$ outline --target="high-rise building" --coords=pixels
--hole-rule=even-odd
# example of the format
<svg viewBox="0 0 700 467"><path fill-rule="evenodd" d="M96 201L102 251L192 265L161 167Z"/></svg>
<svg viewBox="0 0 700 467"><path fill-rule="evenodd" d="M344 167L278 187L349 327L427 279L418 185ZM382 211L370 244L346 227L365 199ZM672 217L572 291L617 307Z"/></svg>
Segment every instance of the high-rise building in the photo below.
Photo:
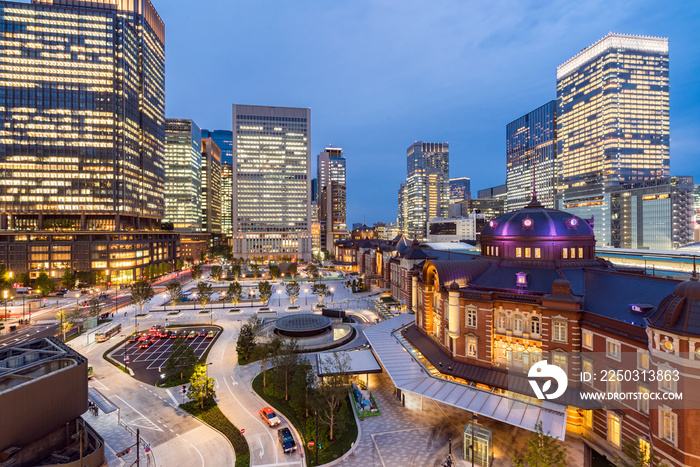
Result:
<svg viewBox="0 0 700 467"><path fill-rule="evenodd" d="M470 178L464 177L454 178L449 180L450 198L450 203L455 203L461 201L467 200L471 198Z"/></svg>
<svg viewBox="0 0 700 467"><path fill-rule="evenodd" d="M416 142L407 149L407 174L405 194L406 198L407 220L407 233L410 238L422 240L427 239L427 224L429 219L437 217L447 217L449 201L449 143L436 143Z"/></svg>
<svg viewBox="0 0 700 467"><path fill-rule="evenodd" d="M222 234L227 238L231 239L232 229L232 222L231 218L232 212L232 200L233 192L232 185L233 169L231 163L222 163L221 168L221 222Z"/></svg>
<svg viewBox="0 0 700 467"><path fill-rule="evenodd" d="M233 185L232 220L233 250L235 257L261 257L267 260L279 260L286 257L308 261L311 257L310 218L310 109L240 105L233 105Z"/></svg>
<svg viewBox="0 0 700 467"><path fill-rule="evenodd" d="M202 175L202 220L203 230L209 233L216 234L221 234L221 151L211 138L201 139Z"/></svg>
<svg viewBox="0 0 700 467"><path fill-rule="evenodd" d="M399 228L400 233L406 235L407 233L407 220L408 214L407 210L406 189L406 183L401 183L400 187L398 191L398 207L397 224Z"/></svg>
<svg viewBox="0 0 700 467"><path fill-rule="evenodd" d="M334 252L333 241L344 238L348 235L346 219L346 162L342 148L327 147L317 158L316 198L318 206L318 216L320 224L320 249Z"/></svg>
<svg viewBox="0 0 700 467"><path fill-rule="evenodd" d="M104 232L94 238L111 242L111 248L100 252L66 244L60 255L37 253L22 269L34 276L41 269L55 272L58 265L73 266L79 262L91 272L108 273L113 282L128 281L141 275L144 262L174 261L171 255L179 249L175 235L166 255L145 255L126 243L137 239L146 251L150 250L150 236L138 233L116 240L105 232L159 229L165 213L164 190L165 26L149 0L131 1L35 0L31 3L0 2L0 29L3 33L2 53L6 60L6 73L0 75L0 117L4 123L0 147L0 231L43 230L45 234L28 236L25 241L42 241L58 231ZM60 233L65 239L77 237ZM95 260L83 262L83 256Z"/></svg>
<svg viewBox="0 0 700 467"><path fill-rule="evenodd" d="M610 33L557 68L557 157L559 161L557 196L557 206L583 218L594 218L595 237L599 245L611 245L610 188L621 183L644 182L669 175L669 70L668 39Z"/></svg>
<svg viewBox="0 0 700 467"><path fill-rule="evenodd" d="M508 197L508 191L507 186L508 185L504 184L480 190L478 190L477 198L482 199L494 199L501 200L505 203Z"/></svg>
<svg viewBox="0 0 700 467"><path fill-rule="evenodd" d="M556 157L556 101L551 101L546 104L526 114L506 125L507 203L507 211L513 211L522 209L528 204L533 193L533 181L537 194L537 199L544 207L553 208L557 182Z"/></svg>
<svg viewBox="0 0 700 467"><path fill-rule="evenodd" d="M4 33L3 54L12 58L8 70L0 79L0 107L4 124L0 145L0 167L4 173L0 185L0 229L23 230L52 228L57 221L74 229L104 229L157 227L164 215L164 24L148 0L130 3L113 0L98 3L78 0L34 0L31 4L7 2L0 4L0 26Z"/></svg>
<svg viewBox="0 0 700 467"><path fill-rule="evenodd" d="M320 236L321 242L320 249L334 252L334 241L342 239L348 236L346 220L346 186L332 180L321 190L319 210L321 214L320 219Z"/></svg>
<svg viewBox="0 0 700 467"><path fill-rule="evenodd" d="M312 204L313 204L317 203L318 199L318 180L317 178L313 178L311 184L311 200Z"/></svg>
<svg viewBox="0 0 700 467"><path fill-rule="evenodd" d="M221 156L222 164L232 164L233 144L233 132L230 130L213 130L202 129L202 138L211 138L221 151Z"/></svg>
<svg viewBox="0 0 700 467"><path fill-rule="evenodd" d="M643 182L621 184L611 188L610 198L611 238L611 246L619 248L670 250L694 241L693 222L693 198L694 182L693 177L666 177Z"/></svg>
<svg viewBox="0 0 700 467"><path fill-rule="evenodd" d="M189 119L166 119L165 126L165 216L164 221L171 222L176 231L199 232L202 227L202 166L201 133L196 123Z"/></svg>

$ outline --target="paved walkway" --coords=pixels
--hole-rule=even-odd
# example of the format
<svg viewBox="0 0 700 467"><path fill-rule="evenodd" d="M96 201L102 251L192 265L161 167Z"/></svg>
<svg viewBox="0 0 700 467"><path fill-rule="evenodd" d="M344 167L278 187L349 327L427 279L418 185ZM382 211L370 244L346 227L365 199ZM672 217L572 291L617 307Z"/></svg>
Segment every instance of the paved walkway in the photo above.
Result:
<svg viewBox="0 0 700 467"><path fill-rule="evenodd" d="M110 467L121 467L135 465L136 457L136 434L135 429L128 428L124 425L120 425L116 412L109 414L100 411L98 416L94 415L89 411L82 415L83 419L97 431L101 435L105 442L105 457ZM141 436L140 443L140 466L156 466L152 453L147 456L144 452L146 442ZM122 451L131 446L132 451L119 459L115 454Z"/></svg>
<svg viewBox="0 0 700 467"><path fill-rule="evenodd" d="M364 467L389 467L393 466L412 467L441 466L448 453L450 435L452 438L452 453L456 456L458 466L470 466L471 462L463 461L463 430L472 415L468 412L424 398L421 406L420 397L407 397L405 408L397 398L390 378L384 374L370 375L370 388L380 407L381 415L377 417L369 417L360 422L361 436L354 453L354 458L347 457L340 465ZM515 453L524 453L530 432L491 419L480 419L479 423L494 430L494 461L492 467L512 467L512 458ZM569 465L583 465L583 446L579 441L573 440L565 443L568 453Z"/></svg>

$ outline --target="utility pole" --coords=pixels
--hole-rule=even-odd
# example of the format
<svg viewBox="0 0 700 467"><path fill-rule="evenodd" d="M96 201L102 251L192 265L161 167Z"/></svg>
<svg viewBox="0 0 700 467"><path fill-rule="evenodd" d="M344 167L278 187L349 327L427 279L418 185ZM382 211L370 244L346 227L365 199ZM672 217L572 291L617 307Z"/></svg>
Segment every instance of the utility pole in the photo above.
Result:
<svg viewBox="0 0 700 467"><path fill-rule="evenodd" d="M140 464L139 463L140 454L139 449L140 451L139 445L140 431L141 430L137 429L136 438L136 463L137 467L139 467Z"/></svg>

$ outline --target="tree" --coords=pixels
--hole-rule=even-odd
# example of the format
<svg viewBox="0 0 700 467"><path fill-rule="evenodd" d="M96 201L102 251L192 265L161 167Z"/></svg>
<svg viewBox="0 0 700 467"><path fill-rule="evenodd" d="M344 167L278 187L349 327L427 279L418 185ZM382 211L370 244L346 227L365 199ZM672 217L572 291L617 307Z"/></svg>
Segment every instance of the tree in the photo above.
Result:
<svg viewBox="0 0 700 467"><path fill-rule="evenodd" d="M275 386L280 386L284 388L284 400L289 401L289 387L291 383L296 369L299 363L299 357L298 353L300 349L297 340L292 340L282 346L280 353L275 366L274 378L275 380Z"/></svg>
<svg viewBox="0 0 700 467"><path fill-rule="evenodd" d="M306 268L307 273L312 277L316 277L318 273L318 268L314 263L310 263Z"/></svg>
<svg viewBox="0 0 700 467"><path fill-rule="evenodd" d="M165 370L168 372L176 372L180 373L180 379L183 379L185 371L197 363L197 358L193 350L185 339L176 339L174 342L171 353L165 364Z"/></svg>
<svg viewBox="0 0 700 467"><path fill-rule="evenodd" d="M76 281L75 275L71 272L70 268L66 268L63 274L61 281L61 286L66 289L70 289L74 287L75 285L75 279Z"/></svg>
<svg viewBox="0 0 700 467"><path fill-rule="evenodd" d="M243 297L242 285L236 281L234 281L229 284L228 290L227 288L226 298L232 302L235 308Z"/></svg>
<svg viewBox="0 0 700 467"><path fill-rule="evenodd" d="M166 292L170 299L172 312L174 313L174 308L176 303L179 302L182 297L182 286L178 281L173 281L166 286Z"/></svg>
<svg viewBox="0 0 700 467"><path fill-rule="evenodd" d="M30 285L31 281L31 279L28 273L22 273L17 276L17 277L16 281L26 287Z"/></svg>
<svg viewBox="0 0 700 467"><path fill-rule="evenodd" d="M177 271L181 271L184 266L184 262L183 259L177 259L176 262L175 268Z"/></svg>
<svg viewBox="0 0 700 467"><path fill-rule="evenodd" d="M280 270L278 265L272 263L269 267L269 273L272 280L274 280L278 278L280 274Z"/></svg>
<svg viewBox="0 0 700 467"><path fill-rule="evenodd" d="M300 287L299 283L295 281L291 281L285 285L285 289L290 301L291 305L293 306L295 302L298 298L300 293Z"/></svg>
<svg viewBox="0 0 700 467"><path fill-rule="evenodd" d="M69 329L76 326L80 326L84 320L82 315L82 311L80 307L76 307L67 313L67 318L70 325Z"/></svg>
<svg viewBox="0 0 700 467"><path fill-rule="evenodd" d="M523 459L514 455L513 462L516 467L523 467L526 465L530 467L567 467L567 450L561 446L556 439L543 432L541 421L535 425L535 431L528 439L528 451Z"/></svg>
<svg viewBox="0 0 700 467"><path fill-rule="evenodd" d="M261 371L263 374L263 389L267 386L266 376L268 368L270 362L276 360L281 350L282 345L282 341L279 336L275 336L269 343L262 345L257 345L255 348L261 364Z"/></svg>
<svg viewBox="0 0 700 467"><path fill-rule="evenodd" d="M238 337L236 350L239 359L246 361L250 359L256 347L255 338L255 333L252 324L244 324L242 327Z"/></svg>
<svg viewBox="0 0 700 467"><path fill-rule="evenodd" d="M262 281L258 283L258 291L260 299L263 303L266 307L272 295L272 288L271 284L267 281Z"/></svg>
<svg viewBox="0 0 700 467"><path fill-rule="evenodd" d="M36 280L36 287L41 296L45 296L52 292L54 288L54 283L52 279L48 276L46 272L42 270Z"/></svg>
<svg viewBox="0 0 700 467"><path fill-rule="evenodd" d="M319 303L322 303L323 299L329 294L329 290L327 285L322 283L317 283L312 286L312 294L317 296L319 300Z"/></svg>
<svg viewBox="0 0 700 467"><path fill-rule="evenodd" d="M251 265L251 270L254 276L254 278L258 278L260 271L260 267L259 265L254 263L254 264Z"/></svg>
<svg viewBox="0 0 700 467"><path fill-rule="evenodd" d="M61 340L65 341L66 337L66 332L71 329L72 325L67 313L65 310L59 310L56 315L56 319L58 322L59 329L59 334L62 334L63 339Z"/></svg>
<svg viewBox="0 0 700 467"><path fill-rule="evenodd" d="M293 278L297 275L297 271L298 267L296 263L292 263L288 265L287 270L291 278Z"/></svg>
<svg viewBox="0 0 700 467"><path fill-rule="evenodd" d="M623 439L621 449L625 457L616 455L616 465L620 467L657 467L666 466L666 463L656 456L650 443L643 446L640 442L634 442L630 440L624 440Z"/></svg>
<svg viewBox="0 0 700 467"><path fill-rule="evenodd" d="M198 281L202 274L202 269L201 265L193 265L191 269L191 275L193 280Z"/></svg>
<svg viewBox="0 0 700 467"><path fill-rule="evenodd" d="M162 222L161 225L161 230L167 231L171 231L174 230L174 224L171 222Z"/></svg>
<svg viewBox="0 0 700 467"><path fill-rule="evenodd" d="M240 263L234 263L231 267L231 272L234 277L234 280L238 280L241 274L241 267Z"/></svg>
<svg viewBox="0 0 700 467"><path fill-rule="evenodd" d="M212 265L210 272L211 276L214 280L218 282L220 279L223 273L222 267L218 265L214 265L213 267Z"/></svg>
<svg viewBox="0 0 700 467"><path fill-rule="evenodd" d="M100 313L101 311L101 305L98 297L97 296L93 296L89 301L88 308L88 312L89 316L93 317L97 317Z"/></svg>
<svg viewBox="0 0 700 467"><path fill-rule="evenodd" d="M153 289L150 283L146 280L139 280L132 285L131 290L131 297L134 302L140 307L140 313L143 314L143 310L146 304L152 299L155 294Z"/></svg>
<svg viewBox="0 0 700 467"><path fill-rule="evenodd" d="M347 387L349 383L348 371L350 367L349 356L343 353L333 352L318 361L321 369L320 373L324 375L321 383L317 389L317 396L315 400L320 421L329 427L330 433L329 438L332 442L335 438L335 425L342 426L347 412L338 408L342 408L343 401L347 399Z"/></svg>
<svg viewBox="0 0 700 467"><path fill-rule="evenodd" d="M208 283L202 281L197 284L197 300L203 308L203 311L206 311L206 305L210 300L213 293L212 285Z"/></svg>
<svg viewBox="0 0 700 467"><path fill-rule="evenodd" d="M214 379L207 376L207 364L200 364L196 366L194 371L190 380L190 386L187 393L188 398L196 401L200 407L200 410L204 408L205 404L209 404L215 397L215 393L214 389L215 383Z"/></svg>
<svg viewBox="0 0 700 467"><path fill-rule="evenodd" d="M300 356L292 378L290 389L290 403L297 413L300 418L308 418L311 405L311 398L317 380L315 372L313 368L305 357Z"/></svg>

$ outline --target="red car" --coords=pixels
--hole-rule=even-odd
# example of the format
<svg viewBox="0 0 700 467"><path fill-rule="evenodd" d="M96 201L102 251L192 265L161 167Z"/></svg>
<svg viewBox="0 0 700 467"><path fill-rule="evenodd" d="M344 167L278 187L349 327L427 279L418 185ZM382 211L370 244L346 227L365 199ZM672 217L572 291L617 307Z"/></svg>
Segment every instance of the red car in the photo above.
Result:
<svg viewBox="0 0 700 467"><path fill-rule="evenodd" d="M139 348L144 349L146 349L150 347L155 341L156 340L152 337L150 337L145 340L141 341L140 345L139 343Z"/></svg>
<svg viewBox="0 0 700 467"><path fill-rule="evenodd" d="M271 427L281 424L281 420L277 417L273 409L269 407L265 407L259 411L261 418Z"/></svg>
<svg viewBox="0 0 700 467"><path fill-rule="evenodd" d="M130 343L137 342L139 339L139 335L137 334L133 334L128 338L128 342Z"/></svg>

